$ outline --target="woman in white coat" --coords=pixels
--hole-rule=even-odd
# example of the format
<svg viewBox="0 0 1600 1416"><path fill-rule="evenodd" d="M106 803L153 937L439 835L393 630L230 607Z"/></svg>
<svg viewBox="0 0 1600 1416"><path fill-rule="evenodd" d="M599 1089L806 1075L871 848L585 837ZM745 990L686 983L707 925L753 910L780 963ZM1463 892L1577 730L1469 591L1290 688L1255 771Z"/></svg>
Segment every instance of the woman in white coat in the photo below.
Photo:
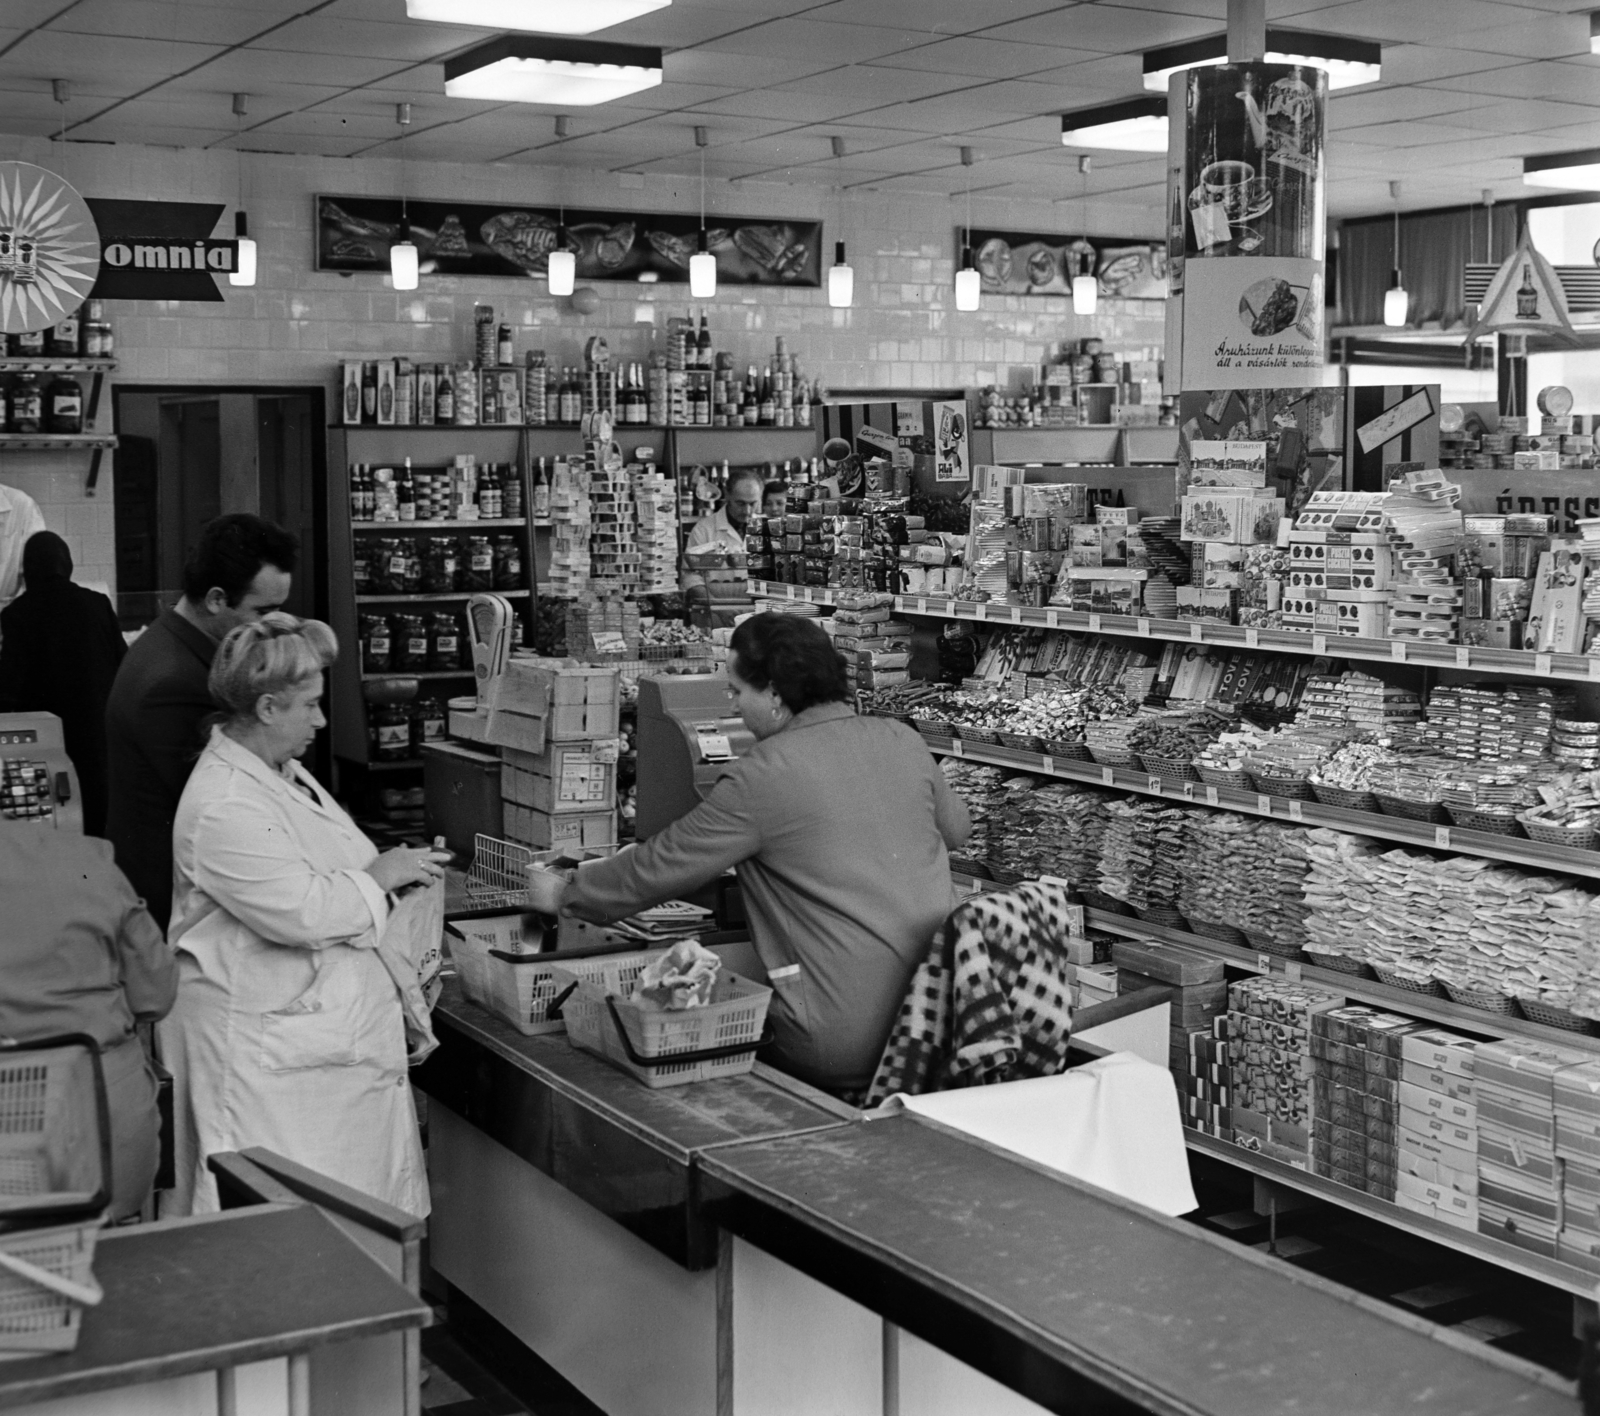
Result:
<svg viewBox="0 0 1600 1416"><path fill-rule="evenodd" d="M274 612L224 638L211 669L210 688L223 713L182 794L175 823L174 908L169 937L180 961L177 1003L160 1028L161 1056L175 1077L176 1185L163 1204L164 1214L215 1211L219 1199L205 1159L215 1153L259 1145L416 1215L428 1214L429 1200L407 1066L401 994L377 951L397 890L440 877L446 857L420 848L379 851L298 761L322 726L323 671L337 655L337 641L328 625Z"/></svg>

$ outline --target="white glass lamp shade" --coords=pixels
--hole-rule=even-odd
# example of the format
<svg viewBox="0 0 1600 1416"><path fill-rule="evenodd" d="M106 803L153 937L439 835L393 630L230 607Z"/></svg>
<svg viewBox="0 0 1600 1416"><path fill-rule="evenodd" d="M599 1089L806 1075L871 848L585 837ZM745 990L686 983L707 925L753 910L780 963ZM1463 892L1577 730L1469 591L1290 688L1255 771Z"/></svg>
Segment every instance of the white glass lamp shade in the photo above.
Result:
<svg viewBox="0 0 1600 1416"><path fill-rule="evenodd" d="M397 290L415 290L419 285L419 266L418 249L407 235L400 240L392 244L390 250L393 287Z"/></svg>
<svg viewBox="0 0 1600 1416"><path fill-rule="evenodd" d="M497 30L516 30L555 34L590 34L670 5L671 0L586 0L581 4L572 4L565 0L406 0L406 14L412 19L462 25L472 25Z"/></svg>
<svg viewBox="0 0 1600 1416"><path fill-rule="evenodd" d="M1098 279L1092 273L1074 276L1072 283L1072 297L1074 313L1080 315L1088 315L1096 313L1098 302Z"/></svg>
<svg viewBox="0 0 1600 1416"><path fill-rule="evenodd" d="M955 275L955 302L957 311L970 312L980 309L981 276L975 266L971 247L963 247L961 267Z"/></svg>
<svg viewBox="0 0 1600 1416"><path fill-rule="evenodd" d="M232 286L247 287L255 285L257 276L257 254L256 243L249 237L246 213L241 209L236 212L235 220L236 238L236 260L234 270L229 273L229 281Z"/></svg>
<svg viewBox="0 0 1600 1416"><path fill-rule="evenodd" d="M1401 283L1400 271L1395 270L1392 277L1391 287L1385 292L1383 318L1384 324L1389 327L1402 327L1407 324L1409 300L1408 293Z"/></svg>
<svg viewBox="0 0 1600 1416"><path fill-rule="evenodd" d="M706 233L702 230L699 236L699 250L690 258L689 267L691 297L703 299L715 297L717 288L717 271L716 258L707 250Z"/></svg>
<svg viewBox="0 0 1600 1416"><path fill-rule="evenodd" d="M853 302L853 270L846 260L844 243L839 241L836 245L836 262L828 271L828 302L831 307L842 308L851 306Z"/></svg>
<svg viewBox="0 0 1600 1416"><path fill-rule="evenodd" d="M548 256L548 292L554 296L571 296L575 283L575 254L569 250L556 249Z"/></svg>

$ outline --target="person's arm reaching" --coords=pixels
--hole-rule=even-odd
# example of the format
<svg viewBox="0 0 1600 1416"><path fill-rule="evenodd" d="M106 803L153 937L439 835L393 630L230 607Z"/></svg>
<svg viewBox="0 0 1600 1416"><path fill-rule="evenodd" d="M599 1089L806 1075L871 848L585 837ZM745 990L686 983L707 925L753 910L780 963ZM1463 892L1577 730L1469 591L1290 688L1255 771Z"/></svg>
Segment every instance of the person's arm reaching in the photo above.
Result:
<svg viewBox="0 0 1600 1416"><path fill-rule="evenodd" d="M592 923L609 923L668 900L678 898L714 880L727 869L757 854L761 844L760 827L753 810L746 772L737 766L715 784L703 802L683 817L635 847L605 859L584 864L564 895L563 910Z"/></svg>
<svg viewBox="0 0 1600 1416"><path fill-rule="evenodd" d="M948 850L956 850L965 845L970 837L972 828L969 812L965 800L951 789L942 771L934 767L933 774L935 821Z"/></svg>

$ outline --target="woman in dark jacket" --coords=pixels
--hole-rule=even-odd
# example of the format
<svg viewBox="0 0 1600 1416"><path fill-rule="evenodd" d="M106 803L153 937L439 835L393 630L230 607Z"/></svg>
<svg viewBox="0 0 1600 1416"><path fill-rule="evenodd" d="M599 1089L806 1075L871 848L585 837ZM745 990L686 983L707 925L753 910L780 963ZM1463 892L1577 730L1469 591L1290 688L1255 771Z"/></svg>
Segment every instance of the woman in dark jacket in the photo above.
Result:
<svg viewBox="0 0 1600 1416"><path fill-rule="evenodd" d="M76 770L82 795L86 834L103 836L106 816L106 763L105 712L111 685L127 648L108 597L72 583L73 561L62 537L44 530L31 536L24 546L22 568L27 591L0 612L0 711L47 711L62 718L66 750Z"/></svg>

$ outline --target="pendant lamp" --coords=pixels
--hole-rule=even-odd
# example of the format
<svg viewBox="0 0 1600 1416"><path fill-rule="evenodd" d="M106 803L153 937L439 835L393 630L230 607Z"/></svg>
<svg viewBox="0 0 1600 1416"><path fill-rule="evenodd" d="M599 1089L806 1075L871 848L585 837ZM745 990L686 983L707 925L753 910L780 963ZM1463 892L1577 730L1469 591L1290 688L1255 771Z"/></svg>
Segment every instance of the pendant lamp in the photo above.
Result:
<svg viewBox="0 0 1600 1416"><path fill-rule="evenodd" d="M1072 280L1071 288L1074 313L1078 315L1092 315L1097 311L1099 286L1097 277L1092 269L1087 273L1075 275ZM1092 157L1085 154L1079 156L1079 169L1082 180L1082 190L1080 212L1085 228L1087 228L1087 190L1088 178L1092 168ZM1085 245L1089 244L1085 234ZM1091 255L1091 266L1095 258Z"/></svg>
<svg viewBox="0 0 1600 1416"><path fill-rule="evenodd" d="M974 160L973 148L964 145L960 150L961 165L969 169L966 186L966 225L964 231L960 265L955 276L955 302L957 310L963 312L978 311L981 301L981 276L975 265L971 243L971 188L970 169Z"/></svg>
<svg viewBox="0 0 1600 1416"><path fill-rule="evenodd" d="M418 287L419 275L418 251L411 238L406 206L404 174L404 150L402 145L401 159L402 216L398 240L390 245L390 259L393 288L397 290L413 290ZM397 106L396 117L401 129L401 140L403 144L405 132L411 121L411 104L401 102Z"/></svg>
<svg viewBox="0 0 1600 1416"><path fill-rule="evenodd" d="M243 206L242 152L238 155L239 171L239 201L235 216L236 248L235 268L229 273L229 284L236 287L250 287L255 285L257 278L257 249L255 241L249 236L247 216ZM237 92L233 97L233 112L237 120L247 115L247 95ZM240 125L236 122L236 140Z"/></svg>
<svg viewBox="0 0 1600 1416"><path fill-rule="evenodd" d="M1399 257L1399 211L1400 183L1393 180L1390 184L1391 195L1395 201L1393 255L1394 262L1390 286L1384 296L1383 323L1389 327L1404 327L1408 321L1409 296L1403 285Z"/></svg>
<svg viewBox="0 0 1600 1416"><path fill-rule="evenodd" d="M847 308L853 304L853 268L847 263L845 242L839 239L836 243L836 259L828 274L827 296L831 308ZM843 187L842 158L845 152L844 139L835 135L831 140L833 156L840 160L839 189L840 226L843 230Z"/></svg>
<svg viewBox="0 0 1600 1416"><path fill-rule="evenodd" d="M691 297L701 299L714 298L717 288L717 264L715 256L709 252L705 224L705 186L704 153L708 140L707 127L695 126L694 138L700 153L700 227L697 252L690 257L689 268Z"/></svg>

